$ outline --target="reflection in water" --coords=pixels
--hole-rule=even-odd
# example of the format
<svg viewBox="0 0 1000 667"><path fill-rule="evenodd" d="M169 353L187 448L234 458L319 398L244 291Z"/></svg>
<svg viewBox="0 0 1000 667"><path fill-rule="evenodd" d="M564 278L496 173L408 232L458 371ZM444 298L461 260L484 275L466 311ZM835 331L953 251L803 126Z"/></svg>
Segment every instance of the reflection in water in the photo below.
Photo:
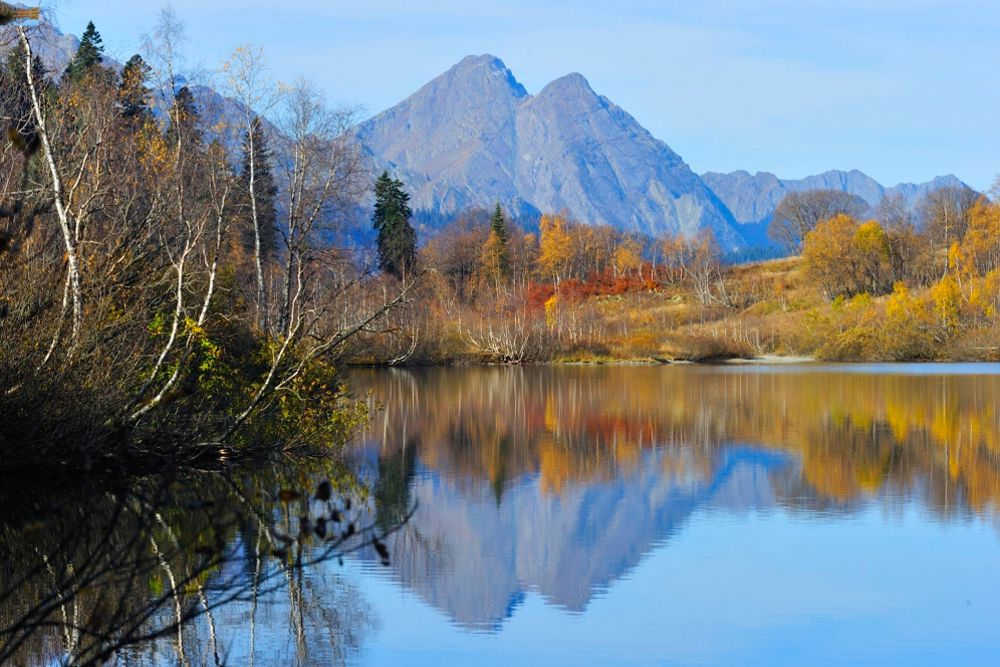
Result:
<svg viewBox="0 0 1000 667"><path fill-rule="evenodd" d="M374 419L350 450L351 472L317 462L234 473L200 473L177 480L155 476L98 488L4 488L0 499L0 662L29 665L112 660L120 664L261 665L538 662L812 664L817 655L871 662L994 664L1000 641L992 622L1000 609L1000 561L996 557L1000 471L1000 376L989 367L773 368L692 366L437 369L358 371L351 378L359 393L370 389ZM370 545L348 555L344 568L323 541L348 529L331 512L345 513L348 497L357 523L389 534L390 568ZM338 480L328 507L318 479ZM297 535L304 524L314 538L300 546Z"/></svg>
<svg viewBox="0 0 1000 667"><path fill-rule="evenodd" d="M569 367L403 370L359 372L352 378L384 406L358 445L358 460L378 477L377 504L389 522L414 501L421 510L395 537L399 581L465 628L498 629L529 591L538 591L549 603L576 613L639 563L655 546L671 539L695 513L717 510L724 516L773 509L829 520L857 513L875 502L890 508L916 501L940 520L994 517L1000 490L1000 423L997 418L1000 378L992 376L930 376L836 372L760 372L754 368Z"/></svg>
<svg viewBox="0 0 1000 667"><path fill-rule="evenodd" d="M194 474L181 479L160 475L99 488L51 488L43 495L7 488L0 520L0 662L30 665L61 663L101 664L110 658L124 664L342 664L355 654L372 624L370 610L356 591L335 570L318 567L343 552L364 546L370 535L358 517L368 510L354 500L358 494L348 475L341 474L336 488L312 481L335 470L310 463L289 471L278 467L254 471Z"/></svg>

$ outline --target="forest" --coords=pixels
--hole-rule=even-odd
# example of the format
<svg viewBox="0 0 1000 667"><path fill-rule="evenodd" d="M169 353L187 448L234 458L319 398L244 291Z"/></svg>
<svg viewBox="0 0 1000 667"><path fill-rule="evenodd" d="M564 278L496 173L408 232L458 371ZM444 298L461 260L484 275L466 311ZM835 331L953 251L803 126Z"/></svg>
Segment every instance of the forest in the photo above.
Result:
<svg viewBox="0 0 1000 667"><path fill-rule="evenodd" d="M442 229L421 247L416 262L423 271L419 298L424 307L408 316L406 310L393 315L399 329L392 336L360 337L351 357L355 362L380 363L400 358L412 362L520 363L524 362L703 361L780 357L843 361L988 360L998 358L997 316L1000 305L1000 205L968 188L946 187L931 191L911 208L899 196L886 198L876 208L847 193L823 190L791 193L777 206L769 233L788 255L772 261L729 263L708 229L691 238L672 236L654 238L575 221L565 214L548 214L526 229L508 220L499 204L494 212L471 211Z"/></svg>
<svg viewBox="0 0 1000 667"><path fill-rule="evenodd" d="M851 360L995 359L1000 301L1000 206L968 188L931 191L914 209L897 197L872 208L844 192L792 192L776 208L769 233L788 255L765 263L729 263L708 229L696 235L653 238L555 212L515 221L504 208L463 211L436 228L415 223L403 180L368 163L352 137L357 111L327 103L323 93L304 79L288 84L271 81L262 51L241 46L220 67L213 82L221 94L181 76L183 25L166 9L143 50L119 68L105 65L101 35L91 23L65 72L46 71L28 28L5 28L0 46L0 111L5 127L0 164L0 366L0 462L10 470L39 464L93 467L110 460L222 460L276 449L301 451L342 442L365 417L365 404L350 397L338 371L349 365L488 363L713 361L774 356Z"/></svg>

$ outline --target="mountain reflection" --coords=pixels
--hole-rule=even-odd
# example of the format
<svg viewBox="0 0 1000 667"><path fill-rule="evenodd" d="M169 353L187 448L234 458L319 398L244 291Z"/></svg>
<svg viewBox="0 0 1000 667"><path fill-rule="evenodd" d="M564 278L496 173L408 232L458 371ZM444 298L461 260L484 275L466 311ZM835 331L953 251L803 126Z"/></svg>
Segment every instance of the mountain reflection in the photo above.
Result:
<svg viewBox="0 0 1000 667"><path fill-rule="evenodd" d="M652 549L670 539L696 511L717 511L728 514L777 508L810 517L847 515L874 502L892 506L915 501L943 521L973 515L992 518L1000 488L1000 427L996 414L1000 378L988 376L925 376L836 372L765 373L753 368L660 367L571 367L401 370L360 372L353 377L383 408L358 444L357 459L374 476L379 520L391 524L415 501L421 509L394 539L396 577L457 623L471 629L496 629L530 590L570 612L579 612L616 579L626 575Z"/></svg>

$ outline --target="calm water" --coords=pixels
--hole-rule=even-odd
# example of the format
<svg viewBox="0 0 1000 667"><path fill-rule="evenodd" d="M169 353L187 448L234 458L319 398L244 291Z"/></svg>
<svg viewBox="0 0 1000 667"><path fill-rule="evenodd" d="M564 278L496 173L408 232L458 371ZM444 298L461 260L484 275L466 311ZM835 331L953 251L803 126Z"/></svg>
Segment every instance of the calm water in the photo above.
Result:
<svg viewBox="0 0 1000 667"><path fill-rule="evenodd" d="M261 546L267 531L245 519L225 535L231 547L254 556L204 574L207 597L275 572L270 585L197 619L182 631L117 655L120 664L362 664L508 665L513 664L815 664L1000 665L1000 367L988 365L879 365L875 366L493 368L363 371L350 376L358 392L370 391L374 419L350 449L350 472L309 468L259 472L229 487L211 476L186 483L222 506L232 501L287 526L293 511L274 500L277 490L335 475L366 522L387 531L415 507L411 519L386 539L392 564L383 567L371 547L285 575ZM10 527L3 534L6 585L49 542L40 537L17 543ZM58 657L67 637L43 633L26 643L21 660L39 665ZM0 596L0 625L27 604ZM192 531L189 515L179 511L165 519L175 532ZM103 516L101 508L89 507L86 517Z"/></svg>

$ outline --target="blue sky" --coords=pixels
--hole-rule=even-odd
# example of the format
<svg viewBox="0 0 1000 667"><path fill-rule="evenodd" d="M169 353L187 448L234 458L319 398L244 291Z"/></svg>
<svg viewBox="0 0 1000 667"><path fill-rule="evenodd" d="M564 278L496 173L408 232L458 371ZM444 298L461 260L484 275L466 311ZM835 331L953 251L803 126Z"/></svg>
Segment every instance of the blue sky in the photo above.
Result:
<svg viewBox="0 0 1000 667"><path fill-rule="evenodd" d="M602 2L595 0L490 2L486 0L305 0L293 3L246 0L174 0L173 7L188 28L187 59L211 70L240 43L264 46L276 78L290 80L301 74L317 83L332 100L361 105L371 114L391 106L471 52L500 56L532 94L552 79L572 71L583 73L596 91L610 98L678 152L696 171L767 170L784 177L799 177L833 168L863 170L887 185L951 172L980 190L989 187L1000 170L1000 3L995 0L649 0ZM62 31L80 34L87 20L95 21L110 54L125 58L137 49L141 36L153 26L161 4L145 0L60 0L48 3Z"/></svg>

